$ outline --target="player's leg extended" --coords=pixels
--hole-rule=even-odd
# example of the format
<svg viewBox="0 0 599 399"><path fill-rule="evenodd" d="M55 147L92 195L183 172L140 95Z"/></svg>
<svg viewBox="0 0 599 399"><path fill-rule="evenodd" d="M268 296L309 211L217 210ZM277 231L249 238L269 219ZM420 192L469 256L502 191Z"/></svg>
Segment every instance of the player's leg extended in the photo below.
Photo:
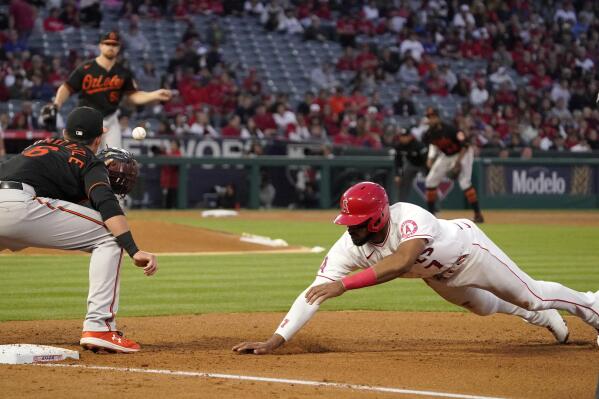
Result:
<svg viewBox="0 0 599 399"><path fill-rule="evenodd" d="M120 127L118 121L118 112L116 112L104 119L104 127L108 129L107 133L103 137L103 141L101 145L99 151L106 147L113 147L122 148L122 137Z"/></svg>
<svg viewBox="0 0 599 399"><path fill-rule="evenodd" d="M478 223L485 222L481 212L476 190L472 184L472 172L474 157L474 151L470 146L466 152L460 163L461 169L458 178L459 185L474 212L474 221Z"/></svg>
<svg viewBox="0 0 599 399"><path fill-rule="evenodd" d="M599 304L595 293L584 293L573 290L558 283L535 280L523 271L476 226L472 225L475 230L472 252L465 262L462 269L452 277L450 284L454 286L464 285L477 287L490 291L500 298L528 310L542 310L551 309L564 310L579 317L595 328L599 330Z"/></svg>
<svg viewBox="0 0 599 399"><path fill-rule="evenodd" d="M438 280L434 279L424 279L424 282L442 297L449 302L465 308L474 313L481 316L486 316L498 313L515 315L520 317L529 323L549 329L553 334L557 341L564 344L568 338L568 330L566 325L562 318L556 310L530 311L503 300L499 298L491 292L478 288L461 286L455 287L449 287L444 280Z"/></svg>
<svg viewBox="0 0 599 399"><path fill-rule="evenodd" d="M114 315L118 309L119 275L122 252L115 239L102 222L99 212L70 202L43 198L34 198L32 194L18 190L1 190L14 192L14 196L20 196L21 202L4 202L10 205L10 218L3 218L0 213L0 223L4 242L10 237L10 249L21 249L25 247L41 247L92 252L90 263L90 286L88 302L88 312L83 330L106 331L115 329Z"/></svg>
<svg viewBox="0 0 599 399"><path fill-rule="evenodd" d="M449 169L450 161L447 156L442 153L439 153L425 179L426 197L428 211L434 214L435 212L435 206L437 199L437 188Z"/></svg>

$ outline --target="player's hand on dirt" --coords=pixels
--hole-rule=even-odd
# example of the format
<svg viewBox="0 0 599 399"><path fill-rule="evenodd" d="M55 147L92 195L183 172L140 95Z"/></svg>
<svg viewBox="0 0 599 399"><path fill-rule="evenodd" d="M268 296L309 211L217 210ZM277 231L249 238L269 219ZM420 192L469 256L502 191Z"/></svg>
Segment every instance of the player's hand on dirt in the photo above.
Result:
<svg viewBox="0 0 599 399"><path fill-rule="evenodd" d="M170 90L166 89L158 89L160 90L156 90L156 95L159 101L169 101L172 97L172 93Z"/></svg>
<svg viewBox="0 0 599 399"><path fill-rule="evenodd" d="M319 305L327 299L330 298L339 296L343 294L346 290L341 281L336 281L334 282L328 283L311 287L308 291L305 296L307 301L310 305L315 304Z"/></svg>
<svg viewBox="0 0 599 399"><path fill-rule="evenodd" d="M152 254L141 250L134 254L133 259L135 265L139 267L143 267L144 274L148 276L155 274L158 269L158 264L156 256Z"/></svg>
<svg viewBox="0 0 599 399"><path fill-rule="evenodd" d="M270 354L279 347L284 344L285 340L283 337L277 334L273 334L273 335L268 341L264 342L243 342L234 346L232 349L235 352L239 354L257 354L255 355Z"/></svg>

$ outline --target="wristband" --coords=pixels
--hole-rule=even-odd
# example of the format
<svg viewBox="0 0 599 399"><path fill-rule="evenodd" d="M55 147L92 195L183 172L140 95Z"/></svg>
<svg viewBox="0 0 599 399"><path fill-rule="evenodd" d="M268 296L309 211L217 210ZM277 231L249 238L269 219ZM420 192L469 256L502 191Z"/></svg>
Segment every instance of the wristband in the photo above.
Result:
<svg viewBox="0 0 599 399"><path fill-rule="evenodd" d="M354 274L350 276L344 277L341 281L346 290L356 289L374 285L378 284L376 274L373 268L369 266L369 268Z"/></svg>
<svg viewBox="0 0 599 399"><path fill-rule="evenodd" d="M133 239L131 232L128 231L116 237L117 242L121 248L122 248L127 252L130 257L133 257L139 250Z"/></svg>

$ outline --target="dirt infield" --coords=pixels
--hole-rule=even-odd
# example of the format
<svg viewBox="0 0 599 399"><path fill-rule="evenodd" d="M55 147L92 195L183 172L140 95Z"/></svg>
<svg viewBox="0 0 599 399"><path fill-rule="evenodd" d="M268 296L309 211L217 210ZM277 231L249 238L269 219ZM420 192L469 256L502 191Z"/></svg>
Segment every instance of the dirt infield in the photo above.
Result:
<svg viewBox="0 0 599 399"><path fill-rule="evenodd" d="M335 312L320 312L283 351L270 356L235 355L229 348L242 340L262 340L269 336L282 318L283 313L231 314L210 314L187 316L120 318L119 325L129 337L140 342L144 350L134 355L112 355L81 352L81 361L66 364L89 366L106 366L114 369L58 368L35 366L0 366L0 397L55 397L199 398L345 398L440 397L431 394L422 396L422 391L491 397L542 398L593 398L599 373L599 351L594 344L596 332L576 318L567 317L571 332L569 345L557 345L548 331L531 326L514 317L496 316L485 318L463 313ZM244 251L265 250L263 246L239 242L238 236L151 220L132 214L131 223L140 246L154 252ZM0 344L23 342L76 349L81 327L81 320L0 322ZM497 211L484 214L490 223L599 225L599 212L511 212ZM240 376L279 378L334 383L356 384L419 391L410 393L372 391L340 386L315 387L292 383L239 380ZM250 220L290 217L289 211L257 212L244 211L238 217ZM317 221L331 220L335 211L307 212L304 217L294 211L294 218ZM162 370L227 374L218 378L194 375L156 374ZM468 212L444 212L439 217L450 218L469 216ZM27 250L21 254L51 253L45 250ZM196 210L177 216L199 217ZM153 212L154 217L167 216L168 212ZM171 238L166 245L161 237ZM141 369L134 372L122 368Z"/></svg>
<svg viewBox="0 0 599 399"><path fill-rule="evenodd" d="M281 353L266 356L236 355L229 349L242 340L260 340L270 335L283 314L267 313L119 319L128 336L142 342L143 352L131 355L113 355L82 352L81 360L72 364L145 369L160 369L360 384L406 389L486 396L529 398L593 398L599 370L599 350L592 345L595 335L591 328L574 318L567 318L571 328L571 344L557 345L548 331L528 325L517 318L505 316L482 317L461 313L333 312L321 312ZM313 387L269 382L239 381L229 379L132 373L123 371L43 368L36 366L0 366L0 391L3 397L79 397L85 392L85 397L111 396L133 398L162 397L275 398L336 398L415 397L391 393L364 392L338 387ZM77 349L75 340L80 330L80 320L63 321L9 322L1 323L0 343L29 342Z"/></svg>

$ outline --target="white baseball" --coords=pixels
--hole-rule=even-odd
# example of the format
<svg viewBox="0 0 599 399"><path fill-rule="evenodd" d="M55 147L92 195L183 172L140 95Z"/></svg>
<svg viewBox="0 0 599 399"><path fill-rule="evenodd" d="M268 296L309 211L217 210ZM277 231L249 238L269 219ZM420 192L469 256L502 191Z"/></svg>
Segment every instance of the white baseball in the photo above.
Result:
<svg viewBox="0 0 599 399"><path fill-rule="evenodd" d="M133 129L132 133L132 137L137 140L143 140L146 136L146 130L142 127L137 127Z"/></svg>

